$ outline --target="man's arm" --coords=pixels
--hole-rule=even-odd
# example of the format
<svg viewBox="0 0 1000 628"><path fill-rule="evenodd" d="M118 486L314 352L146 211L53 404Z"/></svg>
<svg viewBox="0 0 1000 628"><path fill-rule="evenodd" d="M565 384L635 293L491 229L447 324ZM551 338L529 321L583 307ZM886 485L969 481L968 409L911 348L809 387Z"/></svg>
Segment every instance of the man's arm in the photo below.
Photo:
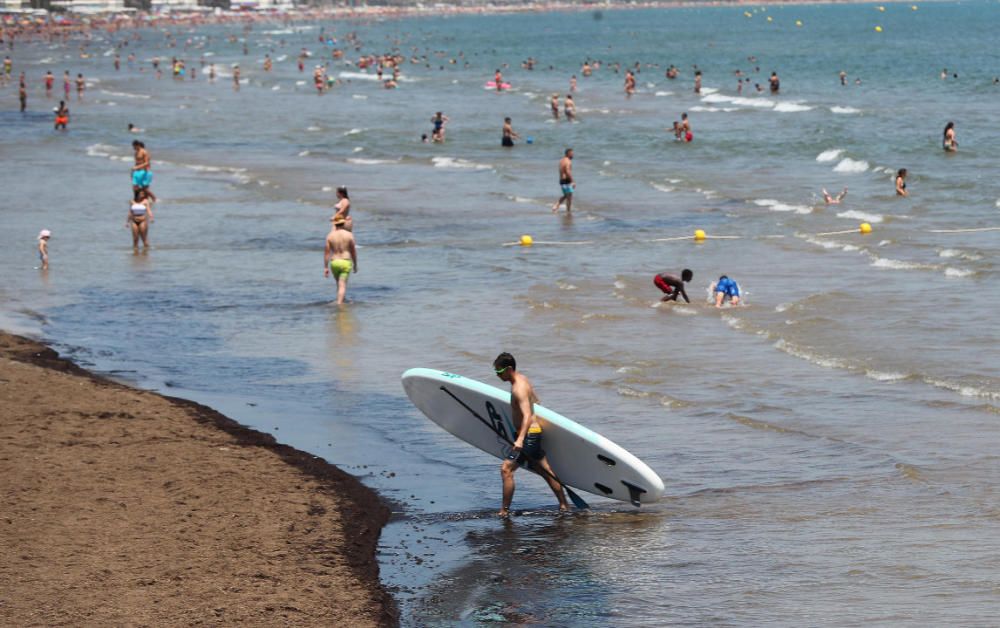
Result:
<svg viewBox="0 0 1000 628"><path fill-rule="evenodd" d="M349 245L349 252L351 256L353 272L357 274L358 268L357 256L356 249L356 245L354 240L352 236Z"/></svg>
<svg viewBox="0 0 1000 628"><path fill-rule="evenodd" d="M330 272L329 263L331 255L331 250L330 241L328 237L325 242L324 261L324 276L328 276Z"/></svg>
<svg viewBox="0 0 1000 628"><path fill-rule="evenodd" d="M685 301L690 304L690 300L688 297L684 288L683 284L682 284L678 287L677 291L680 295L684 297Z"/></svg>

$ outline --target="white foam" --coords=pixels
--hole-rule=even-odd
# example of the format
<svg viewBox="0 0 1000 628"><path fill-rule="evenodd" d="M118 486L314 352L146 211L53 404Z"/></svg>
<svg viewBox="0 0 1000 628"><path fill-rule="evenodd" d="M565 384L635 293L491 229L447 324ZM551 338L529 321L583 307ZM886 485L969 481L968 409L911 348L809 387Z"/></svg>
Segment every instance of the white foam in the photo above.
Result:
<svg viewBox="0 0 1000 628"><path fill-rule="evenodd" d="M331 186L323 186L321 189L321 191L325 192L329 192L333 191L333 187Z"/></svg>
<svg viewBox="0 0 1000 628"><path fill-rule="evenodd" d="M774 111L786 113L810 111L813 107L794 102L784 102L774 105Z"/></svg>
<svg viewBox="0 0 1000 628"><path fill-rule="evenodd" d="M512 200L517 203L536 203L539 202L535 199L527 197L513 196Z"/></svg>
<svg viewBox="0 0 1000 628"><path fill-rule="evenodd" d="M313 132L317 132L322 130L321 127L317 126L310 126L305 129L308 131Z"/></svg>
<svg viewBox="0 0 1000 628"><path fill-rule="evenodd" d="M461 158L443 157L433 157L432 160L434 167L452 169L490 170L493 166L472 162Z"/></svg>
<svg viewBox="0 0 1000 628"><path fill-rule="evenodd" d="M365 95L355 94L351 96L353 99L366 100L368 97Z"/></svg>
<svg viewBox="0 0 1000 628"><path fill-rule="evenodd" d="M976 273L974 270L966 269L947 267L944 273L946 277L953 278L962 278L970 276Z"/></svg>
<svg viewBox="0 0 1000 628"><path fill-rule="evenodd" d="M830 149L822 152L816 157L816 161L821 163L830 162L836 160L845 152L844 149Z"/></svg>
<svg viewBox="0 0 1000 628"><path fill-rule="evenodd" d="M904 380L908 378L908 374L897 372L887 372L870 369L866 371L865 375L871 379L882 382L895 382Z"/></svg>
<svg viewBox="0 0 1000 628"><path fill-rule="evenodd" d="M786 212L793 212L801 214L809 214L814 210L810 207L801 205L789 205L773 199L759 199L752 202L759 206L768 208L773 211Z"/></svg>
<svg viewBox="0 0 1000 628"><path fill-rule="evenodd" d="M310 151L308 150L304 150L300 152L299 151L298 156L303 157L305 157L310 155Z"/></svg>
<svg viewBox="0 0 1000 628"><path fill-rule="evenodd" d="M707 87L703 87L701 90L702 93L707 95L711 95L716 93L720 90L717 88Z"/></svg>
<svg viewBox="0 0 1000 628"><path fill-rule="evenodd" d="M860 113L860 110L852 107L846 106L834 106L830 107L830 111L835 114L853 114Z"/></svg>
<svg viewBox="0 0 1000 628"><path fill-rule="evenodd" d="M847 173L857 173L866 172L869 168L869 163L862 160L854 160L850 158L843 158L833 169L834 172Z"/></svg>
<svg viewBox="0 0 1000 628"><path fill-rule="evenodd" d="M933 386L956 392L963 396L970 397L980 397L995 400L1000 400L1000 392L986 390L972 386L958 384L943 380L938 380L931 378L925 378L924 382Z"/></svg>
<svg viewBox="0 0 1000 628"><path fill-rule="evenodd" d="M841 218L847 218L859 220L871 223L881 223L884 219L882 215L872 213L868 213L856 210L848 210L843 212L838 213L837 216Z"/></svg>
<svg viewBox="0 0 1000 628"><path fill-rule="evenodd" d="M959 258L967 260L974 261L982 259L980 255L972 253L968 253L955 249L944 249L939 252L939 256L943 258Z"/></svg>
<svg viewBox="0 0 1000 628"><path fill-rule="evenodd" d="M998 199L995 204L996 207L1000 208L1000 199Z"/></svg>
<svg viewBox="0 0 1000 628"><path fill-rule="evenodd" d="M378 81L380 80L378 76L373 74L369 74L358 72L351 72L343 71L339 73L339 78L352 79L374 81Z"/></svg>
<svg viewBox="0 0 1000 628"><path fill-rule="evenodd" d="M354 153L358 153L363 151L365 149L361 146L357 146L352 149L353 154Z"/></svg>
<svg viewBox="0 0 1000 628"><path fill-rule="evenodd" d="M668 96L673 95L673 92L669 91L657 91L656 93L655 91L655 96L660 97Z"/></svg>
<svg viewBox="0 0 1000 628"><path fill-rule="evenodd" d="M827 368L847 368L847 364L843 361L835 358L826 357L815 354L787 342L783 339L778 339L773 346L779 350L791 356L806 360L814 364Z"/></svg>
<svg viewBox="0 0 1000 628"><path fill-rule="evenodd" d="M99 92L104 94L117 97L137 99L149 99L152 97L150 95L140 94L136 94L124 92L119 92L108 90L103 89Z"/></svg>
<svg viewBox="0 0 1000 628"><path fill-rule="evenodd" d="M395 160L376 159L358 158L348 158L346 161L349 163L360 165L375 165L394 164L399 163Z"/></svg>
<svg viewBox="0 0 1000 628"><path fill-rule="evenodd" d="M662 192L668 193L673 192L675 188L668 186L660 184L654 183L650 184L653 188Z"/></svg>
<svg viewBox="0 0 1000 628"><path fill-rule="evenodd" d="M763 98L753 98L735 97L718 94L711 94L702 98L701 101L705 103L729 103L743 107L766 108L773 108L776 102Z"/></svg>
<svg viewBox="0 0 1000 628"><path fill-rule="evenodd" d="M272 85L271 91L278 91L282 88L278 85L274 85L273 87Z"/></svg>
<svg viewBox="0 0 1000 628"><path fill-rule="evenodd" d="M99 143L88 146L86 150L86 155L93 157L104 157L113 160L120 159L110 151L115 151L115 147Z"/></svg>
<svg viewBox="0 0 1000 628"><path fill-rule="evenodd" d="M909 262L888 258L884 258L873 256L872 266L877 268L899 270L910 270L929 269L934 267L914 262Z"/></svg>
<svg viewBox="0 0 1000 628"><path fill-rule="evenodd" d="M828 249L841 248L843 245L840 243L828 240L822 240L811 237L805 237L806 242L819 246L823 248Z"/></svg>

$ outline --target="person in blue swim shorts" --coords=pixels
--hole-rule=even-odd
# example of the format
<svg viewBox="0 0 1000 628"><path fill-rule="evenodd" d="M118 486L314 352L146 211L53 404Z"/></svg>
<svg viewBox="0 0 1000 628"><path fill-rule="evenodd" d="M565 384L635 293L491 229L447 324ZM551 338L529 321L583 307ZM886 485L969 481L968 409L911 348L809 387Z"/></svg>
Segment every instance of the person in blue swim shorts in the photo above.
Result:
<svg viewBox="0 0 1000 628"><path fill-rule="evenodd" d="M132 170L132 180L133 192L140 190L145 190L151 202L156 202L156 197L149 188L152 182L151 163L150 156L143 142L135 139L132 143L134 152L135 164Z"/></svg>
<svg viewBox="0 0 1000 628"><path fill-rule="evenodd" d="M738 305L740 300L740 291L737 283L726 275L722 275L716 283L714 288L715 304L716 308L721 308L724 300L728 298L731 305Z"/></svg>

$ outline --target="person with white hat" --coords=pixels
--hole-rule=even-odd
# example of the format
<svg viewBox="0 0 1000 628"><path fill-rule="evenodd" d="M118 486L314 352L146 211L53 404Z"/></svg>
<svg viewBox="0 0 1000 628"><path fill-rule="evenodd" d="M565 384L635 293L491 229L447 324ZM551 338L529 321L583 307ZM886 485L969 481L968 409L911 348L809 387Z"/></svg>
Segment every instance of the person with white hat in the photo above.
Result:
<svg viewBox="0 0 1000 628"><path fill-rule="evenodd" d="M48 249L48 242L51 236L51 231L44 229L40 231L38 238L38 250L41 263L41 270L48 270L49 266Z"/></svg>

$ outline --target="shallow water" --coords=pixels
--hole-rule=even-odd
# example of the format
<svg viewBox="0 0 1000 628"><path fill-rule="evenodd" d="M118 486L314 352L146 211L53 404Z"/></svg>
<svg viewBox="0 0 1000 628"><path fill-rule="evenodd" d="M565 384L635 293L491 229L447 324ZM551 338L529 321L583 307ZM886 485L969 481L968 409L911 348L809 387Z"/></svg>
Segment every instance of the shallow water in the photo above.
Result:
<svg viewBox="0 0 1000 628"><path fill-rule="evenodd" d="M37 331L82 363L166 393L195 399L343 466L400 505L401 516L382 536L383 577L399 598L406 626L537 622L545 625L782 624L975 624L1000 613L997 423L1000 395L996 323L997 231L953 231L1000 227L993 45L998 4L950 4L769 7L745 17L741 8L513 15L326 24L339 37L356 30L366 52L429 53L433 67L406 63L400 89L388 92L347 64L330 66L345 81L320 99L294 65L302 45L321 55L317 26L260 25L249 34L250 56L225 39L239 27L214 26L180 34L176 49L157 31L144 32L137 54L147 70L112 71L108 41L96 35L91 59L77 59L75 46L19 45L14 68L30 73L29 117L17 115L14 90L1 90L0 253L4 326ZM608 436L646 461L667 483L664 502L641 510L593 497L593 513L556 517L544 483L521 477L511 523L494 520L500 490L495 462L439 430L408 404L397 379L409 367L427 365L491 382L491 359L503 349L514 353L546 404ZM335 186L350 188L361 262L341 311L329 304L335 292L319 271ZM126 122L141 126L153 157L158 204L149 254L133 255L124 222L131 160ZM52 134L40 76L65 68L93 81L65 136ZM148 59L178 54L194 65L208 51L221 76L215 83L152 78ZM551 214L558 157L572 145L578 189L572 217ZM658 305L653 273L693 268L692 305ZM719 311L705 303L707 286L725 272L747 291L747 306ZM546 100L578 76L578 124L552 123ZM781 95L735 94L737 67L763 86L772 69L783 79ZM639 93L626 100L610 63L639 60ZM41 228L53 229L51 272L37 272L33 238ZM451 117L446 145L420 144L437 109ZM665 130L684 110L691 114L695 143L676 145ZM505 114L532 143L501 151L498 134ZM946 120L956 120L961 152L944 155L939 136ZM513 90L498 95L481 87L504 62ZM908 167L910 199L893 196L892 172ZM225 69L239 61L249 82L235 94ZM844 204L824 207L819 192L848 186ZM739 239L674 240L698 229ZM587 56L606 62L590 79L579 77ZM564 245L509 246L523 234ZM703 94L692 93L692 63L705 72ZM676 82L662 76L670 62L683 70ZM289 55L265 76L261 61ZM529 54L539 62L532 73L517 67ZM941 81L943 66L960 78Z"/></svg>

